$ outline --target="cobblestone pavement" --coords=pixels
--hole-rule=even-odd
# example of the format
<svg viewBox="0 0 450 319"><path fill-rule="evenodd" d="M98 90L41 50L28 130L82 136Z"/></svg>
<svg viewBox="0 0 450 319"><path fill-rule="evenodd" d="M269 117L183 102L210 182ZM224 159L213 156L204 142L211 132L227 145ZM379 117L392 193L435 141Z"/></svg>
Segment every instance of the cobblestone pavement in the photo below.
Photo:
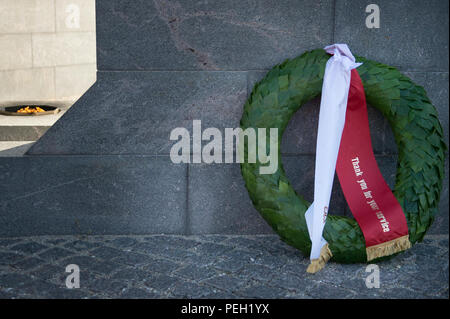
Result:
<svg viewBox="0 0 450 319"><path fill-rule="evenodd" d="M429 236L421 243L414 246L411 250L379 264L380 274L380 288L367 289L364 279L369 275L364 264L345 265L330 263L319 273L312 275L305 272L308 261L301 253L280 241L277 236L231 236L217 235L189 236L155 235L151 236L52 236L17 238L0 238L0 298L448 298L448 281L449 277L448 258L449 235ZM66 276L65 267L70 264L77 264L80 269L80 289L68 289L65 285Z"/></svg>

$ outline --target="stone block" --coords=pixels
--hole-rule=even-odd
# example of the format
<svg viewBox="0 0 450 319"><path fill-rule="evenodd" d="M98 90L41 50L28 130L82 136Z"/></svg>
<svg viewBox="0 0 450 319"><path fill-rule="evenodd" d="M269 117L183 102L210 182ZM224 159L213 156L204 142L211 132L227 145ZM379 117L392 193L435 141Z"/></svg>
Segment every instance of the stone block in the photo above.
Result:
<svg viewBox="0 0 450 319"><path fill-rule="evenodd" d="M448 17L449 7L448 1L433 0L424 2L419 0L402 0L398 1L380 0L375 2L380 7L380 28L366 28L366 18L370 13L365 12L367 6L374 2L369 0L355 2L350 0L336 0L335 27L335 43L347 43L354 54L359 55L393 66L399 67L403 70L448 71L448 55L449 21Z"/></svg>
<svg viewBox="0 0 450 319"><path fill-rule="evenodd" d="M2 194L0 202L0 237L66 234L122 234L183 233L185 228L186 190L186 166L172 164L167 157L130 156L112 157L79 156L67 157L46 156L40 157L35 156L10 159L4 157L0 158L0 193Z"/></svg>
<svg viewBox="0 0 450 319"><path fill-rule="evenodd" d="M88 90L96 80L96 64L86 64L84 65L62 66L55 67L55 98L61 100L76 100Z"/></svg>
<svg viewBox="0 0 450 319"><path fill-rule="evenodd" d="M125 1L115 0L113 1L97 1L97 41L99 50L98 61L99 70L232 70L267 69L287 58L295 57L307 50L325 46L332 41L333 25L333 0L310 1L286 0L281 1L269 0L258 1L248 0L216 1L212 2L172 1L135 1L131 4Z"/></svg>
<svg viewBox="0 0 450 319"><path fill-rule="evenodd" d="M179 126L192 131L193 120L201 120L202 128L217 127L223 134L226 127L233 128L238 127L246 94L246 75L242 72L97 72L97 81L88 92L73 105L64 115L30 150L28 154L169 154L172 146L176 141L169 140L171 131Z"/></svg>
<svg viewBox="0 0 450 319"><path fill-rule="evenodd" d="M16 0L14 1L0 1L0 33L6 33L10 34L15 33L55 32L55 13L54 0Z"/></svg>
<svg viewBox="0 0 450 319"><path fill-rule="evenodd" d="M256 210L253 206L246 189L244 183L238 164L215 164L211 165L203 164L191 164L189 170L189 201L188 205L189 233L196 234L219 234L248 234L271 233L271 229Z"/></svg>
<svg viewBox="0 0 450 319"><path fill-rule="evenodd" d="M95 31L95 0L59 0L55 2L56 8L56 32L85 31Z"/></svg>
<svg viewBox="0 0 450 319"><path fill-rule="evenodd" d="M24 69L32 67L32 56L31 39L31 35L27 34L12 34L10 35L0 35L0 70ZM1 85L7 85L7 83L3 83L2 78L0 80Z"/></svg>
<svg viewBox="0 0 450 319"><path fill-rule="evenodd" d="M96 63L96 41L95 32L61 32L63 33L32 34L33 52L33 64L35 67L54 66Z"/></svg>
<svg viewBox="0 0 450 319"><path fill-rule="evenodd" d="M46 68L20 69L14 70L0 71L0 103L6 103L16 101L21 101L25 100L32 101L50 100L54 99L55 93L54 69L50 67Z"/></svg>

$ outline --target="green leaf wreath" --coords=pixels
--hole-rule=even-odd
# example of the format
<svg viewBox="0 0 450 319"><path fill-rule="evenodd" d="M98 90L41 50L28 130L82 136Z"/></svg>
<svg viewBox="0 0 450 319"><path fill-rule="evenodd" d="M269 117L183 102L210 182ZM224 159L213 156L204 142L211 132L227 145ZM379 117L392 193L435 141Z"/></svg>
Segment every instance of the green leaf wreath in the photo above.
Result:
<svg viewBox="0 0 450 319"><path fill-rule="evenodd" d="M410 240L412 244L422 240L437 213L444 172L445 153L446 147L443 137L443 132L436 109L431 103L423 87L417 85L395 68L357 56L357 61L363 63L358 70L364 86L367 102L378 109L388 120L394 133L398 149L398 160L395 186L393 192L404 210L408 224ZM242 129L251 128L278 128L279 142L291 117L302 105L320 94L326 63L330 56L321 48L303 54L274 67L262 80L255 85L249 98L245 104L240 124ZM280 237L286 242L309 256L311 245L304 215L310 203L297 194L286 177L281 161L275 174L259 175L259 168L262 164L257 158L256 163L241 163L241 170L250 197L255 207ZM366 262L366 247L362 231L356 221L352 218L329 215L323 235L328 242L334 261L346 263ZM247 159L248 145L244 145L244 158ZM277 153L280 159L280 142Z"/></svg>

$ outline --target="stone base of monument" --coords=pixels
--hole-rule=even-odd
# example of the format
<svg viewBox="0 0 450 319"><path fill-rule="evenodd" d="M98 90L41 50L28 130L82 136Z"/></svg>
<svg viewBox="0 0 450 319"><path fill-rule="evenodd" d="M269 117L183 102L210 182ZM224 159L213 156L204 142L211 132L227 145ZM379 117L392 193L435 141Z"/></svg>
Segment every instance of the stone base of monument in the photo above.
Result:
<svg viewBox="0 0 450 319"><path fill-rule="evenodd" d="M172 130L181 126L191 131L193 120L201 120L203 128L214 127L220 130L239 127L243 106L254 84L273 66L308 50L323 47L334 42L347 43L354 53L398 67L425 88L439 112L445 133L448 138L448 56L442 48L448 47L448 16L444 2L429 3L401 1L402 10L398 10L398 2L383 0L377 2L383 12L381 29L367 29L364 25L365 6L348 0L340 1L217 1L207 4L188 1L141 1L137 2L97 0L97 82L21 157L0 157L0 236L136 234L272 234L271 230L253 206L242 181L239 164L173 164L169 152L174 142L169 139ZM319 101L319 97L302 107L290 122L282 141L282 160L287 174L295 189L310 202L313 198L314 158ZM375 154L384 177L392 187L395 179L397 150L388 124L377 110L369 107L369 117ZM448 181L446 177L440 205L441 211L429 233L448 234ZM329 214L350 215L336 178ZM411 25L405 26L404 12L408 12Z"/></svg>

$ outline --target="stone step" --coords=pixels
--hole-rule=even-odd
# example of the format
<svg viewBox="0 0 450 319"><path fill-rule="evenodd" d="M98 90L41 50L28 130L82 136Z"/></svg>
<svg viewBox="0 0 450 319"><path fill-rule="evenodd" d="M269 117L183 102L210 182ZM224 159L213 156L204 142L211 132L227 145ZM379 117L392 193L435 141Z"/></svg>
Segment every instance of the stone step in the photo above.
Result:
<svg viewBox="0 0 450 319"><path fill-rule="evenodd" d="M68 234L145 234L163 233L184 234L220 233L237 234L250 234L271 233L270 229L253 207L245 188L238 164L209 165L205 164L173 164L168 156L79 156L30 156L0 159L0 236ZM312 199L312 166L315 160L311 155L303 158L287 157L282 160L295 188L308 200ZM342 196L337 185L332 204L335 211L343 215L344 209Z"/></svg>
<svg viewBox="0 0 450 319"><path fill-rule="evenodd" d="M0 126L0 141L6 142L25 141L36 141L44 135L51 126Z"/></svg>
<svg viewBox="0 0 450 319"><path fill-rule="evenodd" d="M23 156L26 152L31 146L34 142L32 141L0 141L0 156L3 157L10 157Z"/></svg>
<svg viewBox="0 0 450 319"><path fill-rule="evenodd" d="M103 155L99 156L79 155L56 156L50 155L17 157L0 157L0 236L103 234L121 235L132 234L264 234L273 232L254 208L246 190L238 164L173 164L169 156L123 155ZM282 156L286 173L295 190L310 202L313 198L314 156L310 155ZM396 158L391 156L379 156L377 160L384 175L391 187L395 178ZM336 178L330 208L330 214L349 215ZM448 199L441 202L441 214L437 216L431 233L443 234L448 226Z"/></svg>

